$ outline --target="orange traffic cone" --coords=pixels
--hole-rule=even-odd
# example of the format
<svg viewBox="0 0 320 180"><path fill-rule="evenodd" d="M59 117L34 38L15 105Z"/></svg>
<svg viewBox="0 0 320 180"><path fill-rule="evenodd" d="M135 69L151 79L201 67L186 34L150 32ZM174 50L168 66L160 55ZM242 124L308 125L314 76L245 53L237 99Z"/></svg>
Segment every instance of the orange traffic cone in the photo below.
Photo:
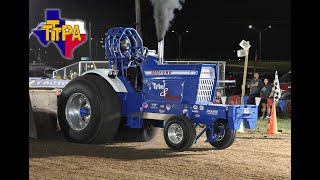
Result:
<svg viewBox="0 0 320 180"><path fill-rule="evenodd" d="M277 121L276 110L275 102L273 102L271 114L271 116L269 120L268 127L268 129L266 133L269 134L274 134L278 133L277 125Z"/></svg>

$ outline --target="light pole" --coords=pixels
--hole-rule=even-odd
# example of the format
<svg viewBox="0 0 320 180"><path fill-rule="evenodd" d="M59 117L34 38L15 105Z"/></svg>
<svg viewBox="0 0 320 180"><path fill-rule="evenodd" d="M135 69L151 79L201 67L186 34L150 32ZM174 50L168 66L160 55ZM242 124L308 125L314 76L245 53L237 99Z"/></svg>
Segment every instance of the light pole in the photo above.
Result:
<svg viewBox="0 0 320 180"><path fill-rule="evenodd" d="M172 30L172 33L174 33L178 36L179 42L179 50L178 59L180 62L181 48L181 39L184 34L190 32L188 30L184 31L181 33L175 32L177 31Z"/></svg>
<svg viewBox="0 0 320 180"><path fill-rule="evenodd" d="M91 48L92 44L92 40L95 40L91 37L90 36L89 47L89 57L91 62L92 60L92 46Z"/></svg>
<svg viewBox="0 0 320 180"><path fill-rule="evenodd" d="M90 40L91 41L94 41L95 45L95 58L97 58L97 57L98 51L97 53L98 49L97 46L98 48L98 39L95 39L91 37ZM90 49L89 53L91 57L89 58L92 58L92 54L91 51L92 53L91 46L92 42L90 43L90 47L89 47Z"/></svg>
<svg viewBox="0 0 320 180"><path fill-rule="evenodd" d="M47 51L44 51L43 57L46 61L47 55Z"/></svg>
<svg viewBox="0 0 320 180"><path fill-rule="evenodd" d="M33 51L34 53L35 58L34 58L36 62L37 57L36 52L36 51L30 48L30 51Z"/></svg>
<svg viewBox="0 0 320 180"><path fill-rule="evenodd" d="M254 26L250 25L249 24L249 29L252 29L259 33L259 59L261 62L261 51L262 47L261 46L261 40L262 32L267 31L265 30L271 29L271 25L270 25L267 27L263 29L256 29Z"/></svg>
<svg viewBox="0 0 320 180"><path fill-rule="evenodd" d="M89 38L90 36L89 43L89 55L90 61L92 61L92 57L91 46L91 39L92 41L91 32L91 22L89 22Z"/></svg>
<svg viewBox="0 0 320 180"><path fill-rule="evenodd" d="M40 62L42 62L41 57L41 53L40 55L41 49L39 47L38 51L38 55L37 60Z"/></svg>

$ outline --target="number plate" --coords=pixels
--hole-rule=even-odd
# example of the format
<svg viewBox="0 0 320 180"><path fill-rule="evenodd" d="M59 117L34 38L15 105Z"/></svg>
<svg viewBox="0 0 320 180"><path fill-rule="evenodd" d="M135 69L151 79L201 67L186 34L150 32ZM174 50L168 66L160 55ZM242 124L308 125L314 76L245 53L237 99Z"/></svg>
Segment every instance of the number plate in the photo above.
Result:
<svg viewBox="0 0 320 180"><path fill-rule="evenodd" d="M250 112L249 108L244 108L244 114L249 114Z"/></svg>

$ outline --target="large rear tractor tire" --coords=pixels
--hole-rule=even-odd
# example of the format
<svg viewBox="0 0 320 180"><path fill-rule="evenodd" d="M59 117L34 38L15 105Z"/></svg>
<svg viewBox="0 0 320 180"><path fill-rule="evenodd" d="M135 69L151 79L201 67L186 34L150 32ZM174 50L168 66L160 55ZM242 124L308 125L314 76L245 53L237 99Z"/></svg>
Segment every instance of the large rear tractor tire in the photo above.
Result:
<svg viewBox="0 0 320 180"><path fill-rule="evenodd" d="M110 84L100 77L101 76L87 74L89 75L81 76L73 80L66 85L58 99L58 118L61 129L67 139L74 142L81 143L103 144L112 140L119 126L121 114L120 104L117 93L113 89Z"/></svg>
<svg viewBox="0 0 320 180"><path fill-rule="evenodd" d="M176 115L167 120L167 121L165 125L164 132L164 138L167 145L172 149L176 151L183 151L187 150L192 146L195 141L196 135L196 130L193 121L189 118L183 115Z"/></svg>
<svg viewBox="0 0 320 180"><path fill-rule="evenodd" d="M34 113L32 109L31 99L30 98L30 94L29 96L29 137L31 137L37 139L37 134L35 122L34 117Z"/></svg>
<svg viewBox="0 0 320 180"><path fill-rule="evenodd" d="M215 130L214 136L218 136L219 134L217 133L221 130L222 130L222 134L217 138L217 141L210 143L212 146L218 149L224 149L230 147L234 142L236 138L237 133L236 130L231 130L233 129L228 128L227 123L222 122L218 121L217 121L214 126ZM210 133L211 130L209 128L206 132L207 139L209 137Z"/></svg>

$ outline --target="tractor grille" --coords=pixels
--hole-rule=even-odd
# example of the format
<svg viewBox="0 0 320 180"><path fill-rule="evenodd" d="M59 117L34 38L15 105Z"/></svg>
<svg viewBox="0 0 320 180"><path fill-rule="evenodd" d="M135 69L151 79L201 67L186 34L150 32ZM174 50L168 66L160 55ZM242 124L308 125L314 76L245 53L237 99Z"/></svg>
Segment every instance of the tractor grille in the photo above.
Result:
<svg viewBox="0 0 320 180"><path fill-rule="evenodd" d="M211 102L212 100L212 96L214 84L214 80L212 79L201 79L200 77L199 82L197 98L197 102Z"/></svg>

